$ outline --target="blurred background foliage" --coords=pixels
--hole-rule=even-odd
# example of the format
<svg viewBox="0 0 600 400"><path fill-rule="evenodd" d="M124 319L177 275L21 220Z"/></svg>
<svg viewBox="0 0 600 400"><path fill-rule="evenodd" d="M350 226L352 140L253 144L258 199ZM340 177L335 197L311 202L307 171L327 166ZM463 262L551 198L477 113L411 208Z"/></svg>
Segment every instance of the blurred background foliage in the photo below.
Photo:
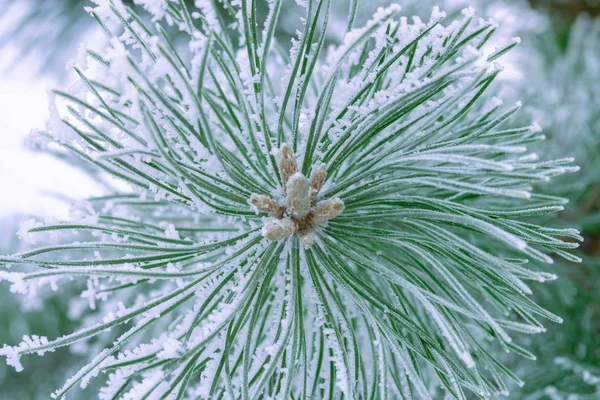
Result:
<svg viewBox="0 0 600 400"><path fill-rule="evenodd" d="M17 297L10 293L7 286L3 285L0 292L0 341L6 342L15 340L30 332L36 332L56 336L63 335L66 329L76 329L77 325L69 314L69 305L67 301L69 297L44 295L44 291L39 292L39 297L29 298ZM47 399L51 388L61 386L65 378L65 373L69 373L69 364L76 361L83 361L75 353L66 348L54 353L50 353L38 360L27 360L25 366L29 371L27 375L16 373L14 369L4 363L0 363L0 399L4 400L19 399ZM0 219L1 232L4 236L0 238L0 255L18 251L24 243L19 241L15 233L19 228L20 222L28 216L22 215L14 215ZM35 386L30 384L36 382Z"/></svg>
<svg viewBox="0 0 600 400"><path fill-rule="evenodd" d="M405 15L427 16L435 4L452 16L467 6L476 6L480 14L497 18L506 37L520 35L523 41L512 58L516 75L504 80L496 89L506 101L522 100L525 106L520 123L533 119L539 123L548 139L542 147L534 150L543 158L574 156L582 171L575 175L568 175L542 189L571 199L570 205L554 224L577 226L587 239L578 253L585 261L579 265L560 261L552 267L560 279L533 288L535 300L542 306L564 318L564 324L548 325L546 334L521 338L538 358L535 364L520 357L505 361L526 383L522 388L512 387L510 398L530 400L545 399L553 400L600 399L600 38L600 0L475 0L399 0ZM2 63L11 71L27 64L35 65L33 71L59 81L66 76L65 63L76 54L78 43L86 39L97 24L84 10L87 0L0 0L0 51L11 48L14 59ZM42 291L34 298L14 297L8 290L8 285L0 285L0 343L17 343L28 331L54 338L77 328L78 307L85 307L86 299L79 304L66 304L69 296L48 296ZM0 363L0 399L44 399L72 373L70 365L76 365L79 360L78 349L68 348L41 357L24 359L27 377ZM19 251L24 244L16 237L20 221L31 216L13 215L0 219L0 255ZM278 36L291 38L299 23L300 7L284 7L283 24L286 28ZM394 2L390 0L367 0L361 2L360 17L367 18L377 7ZM343 33L348 1L336 1L332 12ZM332 44L339 40L334 28L329 39ZM130 5L136 7L133 0L123 0ZM59 290L76 290L71 286Z"/></svg>

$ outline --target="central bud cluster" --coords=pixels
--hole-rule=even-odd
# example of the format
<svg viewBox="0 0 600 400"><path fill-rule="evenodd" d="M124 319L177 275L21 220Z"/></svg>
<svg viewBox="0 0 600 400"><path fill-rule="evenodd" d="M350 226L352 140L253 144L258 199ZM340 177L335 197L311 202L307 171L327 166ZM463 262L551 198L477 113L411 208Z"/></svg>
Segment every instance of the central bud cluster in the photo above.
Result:
<svg viewBox="0 0 600 400"><path fill-rule="evenodd" d="M282 201L278 202L266 195L252 194L249 201L257 210L270 214L272 218L264 224L262 231L263 236L270 240L282 240L295 234L299 234L304 247L308 248L314 244L313 228L340 215L344 208L344 202L337 197L333 199L318 201L318 197L326 178L326 170L323 164L314 167L309 181L298 169L296 159L290 147L283 143L278 155L278 165L284 192L284 197Z"/></svg>

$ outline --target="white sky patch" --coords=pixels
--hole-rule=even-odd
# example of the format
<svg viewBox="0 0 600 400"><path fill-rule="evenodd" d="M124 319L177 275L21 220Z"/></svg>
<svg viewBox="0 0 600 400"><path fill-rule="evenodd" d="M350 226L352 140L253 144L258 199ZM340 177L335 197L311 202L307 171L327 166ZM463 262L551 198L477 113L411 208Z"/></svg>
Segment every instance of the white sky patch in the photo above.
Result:
<svg viewBox="0 0 600 400"><path fill-rule="evenodd" d="M49 155L31 151L26 148L25 143L32 128L44 128L48 115L47 88L61 85L52 82L52 78L36 76L27 65L13 65L8 67L0 60L0 214L0 218L13 214L28 214L41 217L67 218L69 204L50 195L50 193L62 194L74 199L80 199L97 192L94 184L88 176ZM11 49L4 49L2 60L13 60ZM64 73L61 69L56 75Z"/></svg>

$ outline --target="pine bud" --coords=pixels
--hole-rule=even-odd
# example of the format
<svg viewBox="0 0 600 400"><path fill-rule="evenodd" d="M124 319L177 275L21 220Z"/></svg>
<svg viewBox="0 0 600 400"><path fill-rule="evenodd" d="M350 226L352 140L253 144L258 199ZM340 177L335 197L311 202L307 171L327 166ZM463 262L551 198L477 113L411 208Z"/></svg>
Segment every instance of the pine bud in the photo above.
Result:
<svg viewBox="0 0 600 400"><path fill-rule="evenodd" d="M297 218L305 217L309 213L311 206L311 190L309 182L301 173L298 172L289 177L286 187L286 193L287 191L286 200L287 212L291 215Z"/></svg>
<svg viewBox="0 0 600 400"><path fill-rule="evenodd" d="M311 197L313 201L316 199L320 191L324 184L327 174L324 164L321 164L314 168L311 175L310 185L311 187Z"/></svg>
<svg viewBox="0 0 600 400"><path fill-rule="evenodd" d="M250 203L260 211L268 213L274 216L280 216L282 213L282 207L280 206L272 199L269 196L256 194L252 194L250 198Z"/></svg>
<svg viewBox="0 0 600 400"><path fill-rule="evenodd" d="M310 232L303 232L301 235L301 240L305 249L307 249L314 245L314 238L312 233Z"/></svg>
<svg viewBox="0 0 600 400"><path fill-rule="evenodd" d="M344 204L342 200L336 197L328 200L319 202L315 207L313 213L313 224L319 224L330 220L340 215L344 209Z"/></svg>
<svg viewBox="0 0 600 400"><path fill-rule="evenodd" d="M296 228L294 222L289 218L282 219L273 219L269 221L263 226L262 231L263 236L267 239L277 241L286 238L290 236L295 232Z"/></svg>
<svg viewBox="0 0 600 400"><path fill-rule="evenodd" d="M290 176L291 176L297 172L297 163L294 155L292 149L288 145L284 143L281 147L279 154L278 163L279 170L284 189L286 185Z"/></svg>

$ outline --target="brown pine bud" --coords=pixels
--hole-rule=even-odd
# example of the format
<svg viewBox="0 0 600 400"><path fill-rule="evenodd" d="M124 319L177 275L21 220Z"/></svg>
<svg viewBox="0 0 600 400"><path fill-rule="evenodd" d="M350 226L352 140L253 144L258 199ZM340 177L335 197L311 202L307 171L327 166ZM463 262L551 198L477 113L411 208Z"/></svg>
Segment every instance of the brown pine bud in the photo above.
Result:
<svg viewBox="0 0 600 400"><path fill-rule="evenodd" d="M324 184L327 174L324 163L314 168L312 172L310 181L311 191L311 198L313 202L316 199L320 191Z"/></svg>
<svg viewBox="0 0 600 400"><path fill-rule="evenodd" d="M267 239L277 241L288 237L295 233L296 227L293 221L289 218L285 218L283 219L273 219L269 221L263 226L262 231L263 236Z"/></svg>
<svg viewBox="0 0 600 400"><path fill-rule="evenodd" d="M286 200L287 212L291 215L297 218L303 218L309 213L311 206L311 191L309 181L300 173L298 172L290 176L286 185L286 193L287 191Z"/></svg>
<svg viewBox="0 0 600 400"><path fill-rule="evenodd" d="M273 216L277 217L283 215L283 210L281 206L280 206L272 199L269 196L256 194L252 194L250 198L250 203L260 211L268 213Z"/></svg>
<svg viewBox="0 0 600 400"><path fill-rule="evenodd" d="M297 172L297 163L294 155L292 149L288 145L284 143L281 147L279 152L278 163L279 170L281 177L282 182L284 189L288 181L289 177Z"/></svg>
<svg viewBox="0 0 600 400"><path fill-rule="evenodd" d="M301 240L305 249L307 249L314 245L314 238L312 233L307 231L308 232L303 232L301 235Z"/></svg>
<svg viewBox="0 0 600 400"><path fill-rule="evenodd" d="M313 224L319 224L330 220L340 215L344 209L344 204L342 200L336 197L336 198L331 199L319 202L315 207L313 211Z"/></svg>

